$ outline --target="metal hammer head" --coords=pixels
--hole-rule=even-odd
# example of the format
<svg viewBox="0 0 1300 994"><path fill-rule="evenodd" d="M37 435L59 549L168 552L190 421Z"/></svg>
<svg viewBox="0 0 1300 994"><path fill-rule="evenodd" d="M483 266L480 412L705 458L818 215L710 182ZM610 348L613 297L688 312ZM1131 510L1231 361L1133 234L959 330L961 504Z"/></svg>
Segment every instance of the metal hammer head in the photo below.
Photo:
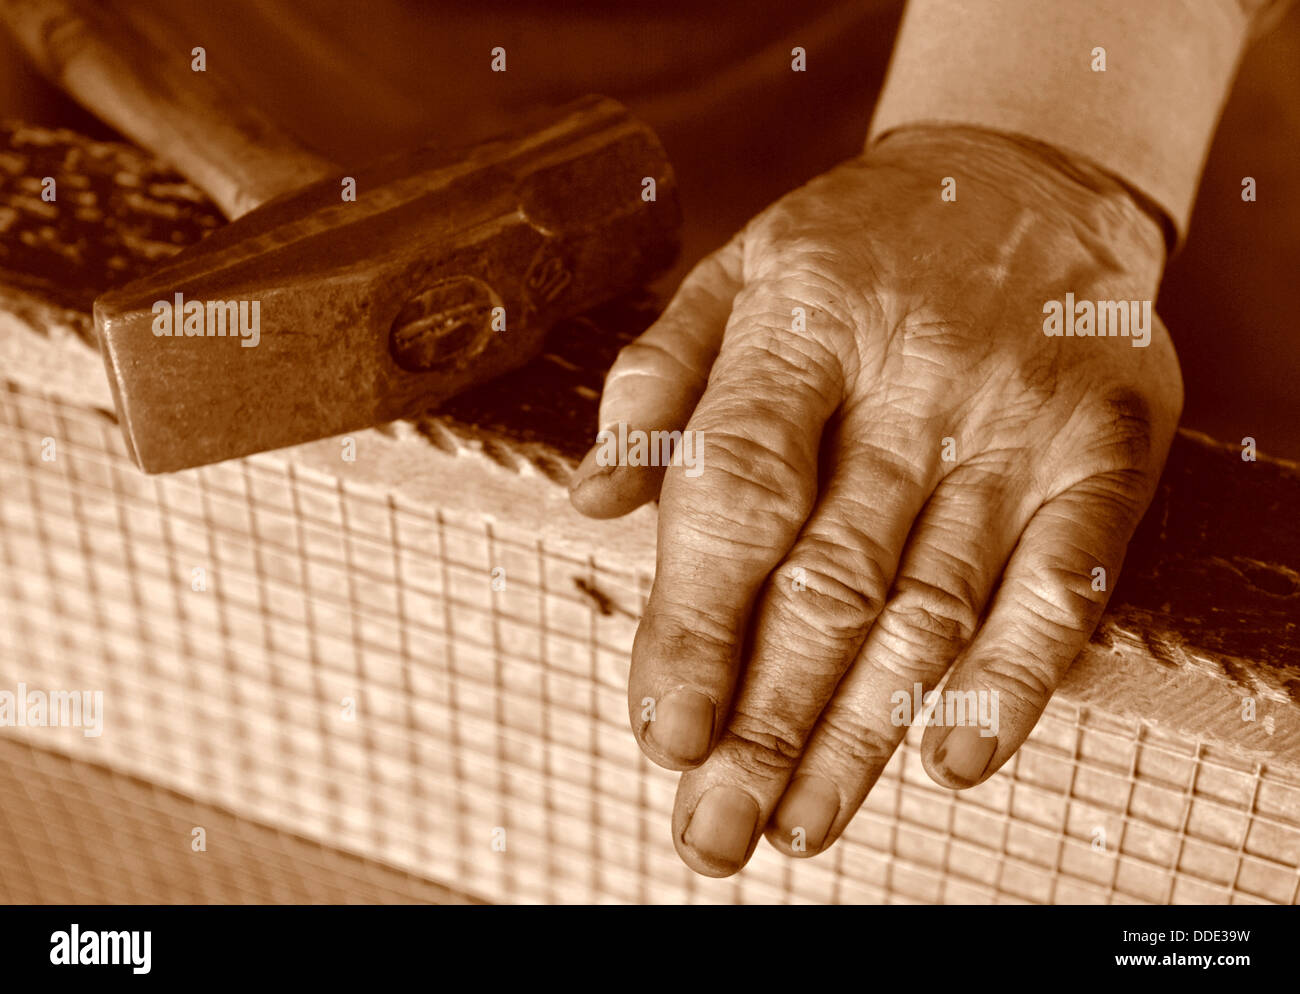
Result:
<svg viewBox="0 0 1300 994"><path fill-rule="evenodd" d="M95 322L127 441L137 463L148 472L172 471L354 430L424 410L473 385L521 366L540 351L546 328L653 278L669 266L677 253L680 216L671 168L654 133L613 100L590 97L568 106L537 131L460 150L428 148L384 160L354 173L355 200L342 176L324 180L263 205L173 258L152 275L105 294L95 304Z"/></svg>

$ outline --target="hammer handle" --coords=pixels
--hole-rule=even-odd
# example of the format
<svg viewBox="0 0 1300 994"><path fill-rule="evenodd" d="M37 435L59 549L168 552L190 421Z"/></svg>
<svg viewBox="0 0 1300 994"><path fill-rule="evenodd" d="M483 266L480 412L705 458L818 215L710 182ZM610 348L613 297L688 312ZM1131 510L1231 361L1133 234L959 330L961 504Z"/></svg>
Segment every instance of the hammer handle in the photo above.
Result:
<svg viewBox="0 0 1300 994"><path fill-rule="evenodd" d="M206 193L231 220L273 198L331 174L336 167L295 140L222 82L220 72L193 71L191 46L168 36L167 26L153 14L137 8L125 14L103 0L0 0L0 13L17 41L47 76L91 112L146 149L167 160Z"/></svg>

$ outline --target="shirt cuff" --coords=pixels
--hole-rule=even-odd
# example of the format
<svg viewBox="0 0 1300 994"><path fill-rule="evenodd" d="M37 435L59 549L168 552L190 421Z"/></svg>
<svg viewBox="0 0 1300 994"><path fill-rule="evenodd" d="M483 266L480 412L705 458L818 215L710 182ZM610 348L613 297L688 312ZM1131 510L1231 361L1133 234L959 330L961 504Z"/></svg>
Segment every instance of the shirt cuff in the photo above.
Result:
<svg viewBox="0 0 1300 994"><path fill-rule="evenodd" d="M1237 0L983 0L977 3L948 0L911 0L905 13L886 81L870 128L868 144L894 129L915 124L953 124L978 127L1030 138L1087 159L1141 193L1166 213L1181 240L1184 236L1209 146L1252 24ZM1105 71L1096 70L1101 53L1104 48Z"/></svg>

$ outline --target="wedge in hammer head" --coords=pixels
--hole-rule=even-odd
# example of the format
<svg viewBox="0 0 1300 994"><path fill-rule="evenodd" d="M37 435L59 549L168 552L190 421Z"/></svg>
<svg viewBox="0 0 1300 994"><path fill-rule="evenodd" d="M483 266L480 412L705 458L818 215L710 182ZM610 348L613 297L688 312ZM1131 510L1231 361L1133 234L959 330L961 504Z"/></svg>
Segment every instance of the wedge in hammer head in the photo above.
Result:
<svg viewBox="0 0 1300 994"><path fill-rule="evenodd" d="M95 323L128 444L137 464L148 472L167 472L355 430L425 410L467 388L520 366L539 353L547 328L661 274L677 256L680 215L671 168L654 132L610 99L590 97L569 105L528 134L457 150L427 148L386 159L354 172L356 200L342 199L341 175L321 180L251 211L142 279L103 295L95 304Z"/></svg>

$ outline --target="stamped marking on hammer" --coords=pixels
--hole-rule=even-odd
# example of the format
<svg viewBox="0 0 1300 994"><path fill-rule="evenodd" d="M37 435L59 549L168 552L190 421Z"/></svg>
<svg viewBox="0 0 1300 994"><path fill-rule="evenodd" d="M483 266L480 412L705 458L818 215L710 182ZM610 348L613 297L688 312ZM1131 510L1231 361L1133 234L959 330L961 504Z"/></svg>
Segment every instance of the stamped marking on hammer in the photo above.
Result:
<svg viewBox="0 0 1300 994"><path fill-rule="evenodd" d="M561 259L555 256L547 256L535 260L526 277L526 284L529 290L549 303L557 299L571 281L572 275Z"/></svg>
<svg viewBox="0 0 1300 994"><path fill-rule="evenodd" d="M390 336L390 352L399 367L417 373L466 363L484 350L490 338L493 309L502 305L501 298L489 285L474 277L460 276L439 281L412 298L403 306L394 320Z"/></svg>

